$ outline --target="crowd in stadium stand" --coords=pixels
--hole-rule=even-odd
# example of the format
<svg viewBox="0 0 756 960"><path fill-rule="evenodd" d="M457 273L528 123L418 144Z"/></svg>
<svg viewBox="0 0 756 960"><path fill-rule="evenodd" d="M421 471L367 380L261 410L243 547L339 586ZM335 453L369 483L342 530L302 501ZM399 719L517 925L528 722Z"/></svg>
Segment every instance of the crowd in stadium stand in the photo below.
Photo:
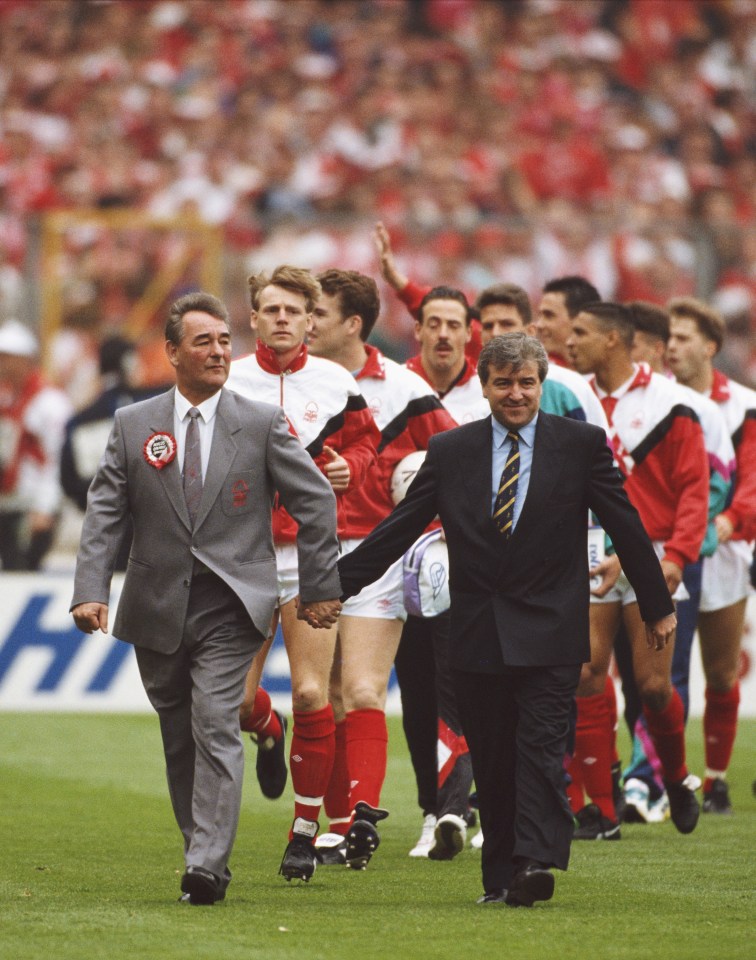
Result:
<svg viewBox="0 0 756 960"><path fill-rule="evenodd" d="M719 364L746 383L756 380L756 350L751 319L756 298L756 133L754 101L756 66L756 5L750 0L527 0L497 3L474 0L283 2L279 0L132 0L128 3L0 1L0 304L4 315L23 314L40 214L67 209L139 209L161 217L190 212L223 230L227 303L245 327L245 273L285 261L318 269L336 266L378 274L370 230L377 218L388 226L402 267L421 282L443 279L471 293L502 278L520 284L534 297L548 279L571 272L586 275L606 298L664 303L672 296L694 294L718 305L729 323L728 346ZM84 230L70 235L57 268L65 278L65 320L101 334L117 332L129 302L146 287L162 254L158 246ZM376 335L382 346L400 360L411 352L411 326L402 307L384 287L384 315Z"/></svg>

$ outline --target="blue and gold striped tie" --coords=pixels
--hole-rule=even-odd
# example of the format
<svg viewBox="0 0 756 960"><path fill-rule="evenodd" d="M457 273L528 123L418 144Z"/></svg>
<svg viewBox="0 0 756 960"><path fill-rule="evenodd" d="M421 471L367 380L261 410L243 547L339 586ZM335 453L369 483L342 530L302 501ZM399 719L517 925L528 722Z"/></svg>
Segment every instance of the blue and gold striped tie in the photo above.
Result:
<svg viewBox="0 0 756 960"><path fill-rule="evenodd" d="M506 464L503 469L494 506L493 519L499 532L507 539L511 537L513 530L514 510L520 466L519 435L516 431L509 431L507 437L511 442L511 446Z"/></svg>

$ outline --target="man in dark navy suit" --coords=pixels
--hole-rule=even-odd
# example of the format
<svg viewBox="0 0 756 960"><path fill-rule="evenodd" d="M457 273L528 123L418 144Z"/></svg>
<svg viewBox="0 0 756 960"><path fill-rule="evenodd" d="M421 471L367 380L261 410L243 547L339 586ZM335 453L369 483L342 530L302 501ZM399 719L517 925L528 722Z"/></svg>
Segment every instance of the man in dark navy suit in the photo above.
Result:
<svg viewBox="0 0 756 960"><path fill-rule="evenodd" d="M444 528L450 559L452 665L463 730L471 752L484 838L482 865L484 893L478 903L526 906L553 896L553 868L567 869L573 822L565 791L564 762L581 664L589 658L589 578L587 540L589 509L594 512L614 543L625 573L636 590L650 645L660 651L673 638L676 621L672 602L657 557L633 506L629 503L601 428L539 411L541 388L549 363L540 342L520 332L494 338L481 351L478 372L492 415L432 438L424 463L402 503L338 566L345 598L380 576L414 541L438 513Z"/></svg>

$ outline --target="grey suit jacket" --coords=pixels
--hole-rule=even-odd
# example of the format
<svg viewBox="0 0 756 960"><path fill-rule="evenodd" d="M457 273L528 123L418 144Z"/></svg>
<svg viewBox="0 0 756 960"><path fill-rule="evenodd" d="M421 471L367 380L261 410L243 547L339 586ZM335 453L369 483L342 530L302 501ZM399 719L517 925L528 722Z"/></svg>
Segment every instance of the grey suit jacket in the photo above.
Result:
<svg viewBox="0 0 756 960"><path fill-rule="evenodd" d="M276 494L299 524L298 547L301 598L306 602L338 597L341 591L335 564L338 556L335 499L332 489L298 439L291 435L282 408L248 400L223 388L218 405L208 468L195 527L192 531L183 493L178 458L159 470L144 458L144 444L153 433L173 434L174 391L118 410L107 448L90 489L77 560L72 607L83 602L109 603L110 584L119 544L129 516L133 519L133 541L113 632L121 640L165 653L175 652L181 642L195 557L223 579L241 599L258 631L266 636L277 598L276 564L271 529L272 505Z"/></svg>

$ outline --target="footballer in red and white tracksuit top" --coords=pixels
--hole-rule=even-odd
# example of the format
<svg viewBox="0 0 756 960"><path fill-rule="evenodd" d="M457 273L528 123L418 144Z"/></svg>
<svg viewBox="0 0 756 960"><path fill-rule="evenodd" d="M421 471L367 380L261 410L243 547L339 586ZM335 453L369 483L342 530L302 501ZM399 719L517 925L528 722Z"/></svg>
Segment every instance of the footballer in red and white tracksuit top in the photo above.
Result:
<svg viewBox="0 0 756 960"><path fill-rule="evenodd" d="M702 429L697 414L683 402L675 384L660 374L653 373L646 363L636 364L633 378L611 395L604 394L591 377L590 382L600 399L609 423L609 438L628 496L638 511L649 537L663 546L663 557L681 566L698 559L708 520L709 469Z"/></svg>
<svg viewBox="0 0 756 960"><path fill-rule="evenodd" d="M700 613L704 614L721 610L742 602L749 594L750 568L756 531L756 392L730 379L717 369L712 369L713 382L709 397L717 404L725 419L735 450L736 463L731 496L722 514L732 523L733 532L730 539L718 545L715 553L703 561ZM740 694L738 681L727 691L706 686L703 724L706 773L704 783L704 796L711 788L714 780L723 777L729 765L735 741ZM717 635L716 624L712 623L710 629Z"/></svg>
<svg viewBox="0 0 756 960"><path fill-rule="evenodd" d="M490 415L490 407L483 393L475 364L466 356L464 366L460 374L447 391L442 394L434 391L458 425L466 424ZM417 374L430 385L431 381L422 365L421 358L419 354L406 361L406 368Z"/></svg>
<svg viewBox="0 0 756 960"><path fill-rule="evenodd" d="M345 532L341 550L348 552L355 548L394 507L390 491L392 475L397 464L413 451L425 451L432 436L457 425L425 380L388 358L372 345L363 344L367 357L365 365L355 376L381 434L377 464L368 474L364 483L344 495ZM336 760L324 803L332 834L346 834L356 803L362 801L377 809L386 771L388 736L384 711L379 709L351 709L336 727ZM405 620L402 563L399 559L377 582L346 602L342 611L342 618L354 617Z"/></svg>
<svg viewBox="0 0 756 960"><path fill-rule="evenodd" d="M625 488L660 556L682 568L698 559L708 524L709 484L709 462L699 418L676 384L642 364L635 364L633 376L610 396L599 389L593 376L589 379L604 408L609 426L609 439L619 469L625 480ZM610 795L602 788L611 782L610 769L613 737L605 732L611 728L605 693L577 698L578 716L574 764L584 773L588 794L609 804L606 817L614 811ZM661 711L653 711L644 703L643 712L667 782L679 782L686 777L683 703L674 687L671 699ZM636 597L622 575L616 586L601 598L591 596L591 603L633 603ZM593 767L584 763L586 757L594 758Z"/></svg>
<svg viewBox="0 0 756 960"><path fill-rule="evenodd" d="M338 535L342 537L348 535L346 500L350 492L361 487L375 463L380 433L355 380L350 373L336 363L309 355L305 344L285 371L280 369L276 353L258 339L256 354L233 361L227 386L244 396L283 407L292 432L298 437L321 470L329 460L328 447L347 461L350 471L349 485L346 491L336 493ZM292 710L294 722L290 754L298 760L290 766L295 798L295 818L316 822L333 767L335 744L335 725L332 706L315 711ZM278 571L279 606L286 604L298 594L296 539L297 525L281 505L274 505L272 521ZM254 726L261 708L256 696L252 722Z"/></svg>
<svg viewBox="0 0 756 960"><path fill-rule="evenodd" d="M337 363L308 354L306 344L285 371L280 370L275 352L258 340L256 353L232 362L227 386L245 397L282 406L291 429L321 468L329 461L324 447L332 448L349 463L350 477L348 490L337 495L338 537L348 536L345 501L350 492L360 487L375 464L380 434L365 399L352 375ZM273 513L274 541L276 548L296 544L296 524L282 506L276 506ZM297 594L296 584L290 574L286 582L280 584L279 603L285 603ZM290 553L277 551L282 568L291 570ZM296 564L296 551L292 555Z"/></svg>

